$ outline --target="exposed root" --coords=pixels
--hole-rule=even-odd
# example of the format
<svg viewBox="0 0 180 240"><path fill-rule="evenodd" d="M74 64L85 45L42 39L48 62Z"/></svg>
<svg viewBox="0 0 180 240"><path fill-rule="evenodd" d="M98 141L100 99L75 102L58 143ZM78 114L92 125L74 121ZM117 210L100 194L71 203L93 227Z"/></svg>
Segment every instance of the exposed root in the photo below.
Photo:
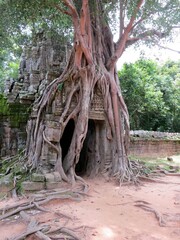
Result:
<svg viewBox="0 0 180 240"><path fill-rule="evenodd" d="M76 233L72 230L65 227L61 227L53 231L49 232L47 232L47 234L51 234L50 236L52 236L52 234L53 234L62 233L73 238L75 240L80 240L82 239L78 237Z"/></svg>
<svg viewBox="0 0 180 240"><path fill-rule="evenodd" d="M23 240L28 236L32 234L42 230L44 228L42 227L35 227L35 228L28 230L25 232L15 237L8 239L11 240Z"/></svg>
<svg viewBox="0 0 180 240"><path fill-rule="evenodd" d="M19 214L23 220L27 225L27 230L17 236L11 238L8 240L21 240L34 233L39 239L46 240L59 239L63 239L82 240L75 231L78 229L71 229L65 226L69 220L73 221L72 217L58 211L53 211L43 207L41 205L45 204L52 200L57 199L69 199L79 201L82 199L82 195L84 195L83 191L81 192L77 190L72 189L62 190L57 189L55 190L50 190L38 192L37 194L33 194L30 200L24 203L16 204L13 205L0 210L2 213L0 220L10 217L16 214ZM58 216L66 218L67 220L64 225L52 230L50 225L46 225L40 224L36 219L25 212L25 210L31 209L34 208L43 212L49 212L53 213Z"/></svg>
<svg viewBox="0 0 180 240"><path fill-rule="evenodd" d="M0 216L0 220L2 220L6 218L10 217L24 210L27 210L33 208L35 205L32 203L27 203L27 205L23 207L19 206L21 207L18 207L18 208L6 213L5 214Z"/></svg>
<svg viewBox="0 0 180 240"><path fill-rule="evenodd" d="M52 239L40 231L39 231L35 233L35 237L36 236L41 240L50 240Z"/></svg>
<svg viewBox="0 0 180 240"><path fill-rule="evenodd" d="M161 214L156 210L151 207L146 205L142 203L143 204L136 204L133 206L139 207L146 211L154 213L156 218L157 218L158 221L160 226L162 227L166 226L166 224Z"/></svg>
<svg viewBox="0 0 180 240"><path fill-rule="evenodd" d="M180 173L171 173L167 171L163 171L163 173L167 176L176 176L180 177Z"/></svg>
<svg viewBox="0 0 180 240"><path fill-rule="evenodd" d="M72 190L66 190L64 191L59 191L61 192L56 191L52 192L44 192L46 193L39 195L38 193L37 196L33 194L33 199L34 200L19 204L16 204L12 206L1 209L0 210L2 213L1 217L0 215L0 220L10 217L22 211L34 208L37 208L38 210L46 212L47 211L49 211L43 207L40 206L47 203L50 201L57 199L70 199L76 201L81 201L82 199L83 192Z"/></svg>
<svg viewBox="0 0 180 240"><path fill-rule="evenodd" d="M86 183L84 179L79 176L78 177L75 173L75 178L76 180L81 182L83 184L83 188L84 188L82 192L80 193L84 194L87 193L89 189L89 185Z"/></svg>
<svg viewBox="0 0 180 240"><path fill-rule="evenodd" d="M70 229L63 226L57 229L49 231L48 229L52 227L51 226L43 225L39 224L35 219L30 217L28 214L23 211L19 213L27 225L27 230L23 233L15 237L8 239L11 240L21 240L34 233L38 237L42 240L49 240L53 239L49 237L48 234L50 234L53 236L54 233L59 233L72 237L72 239L76 240L80 240L80 239L74 231Z"/></svg>
<svg viewBox="0 0 180 240"><path fill-rule="evenodd" d="M120 185L129 184L138 184L140 183L140 179L142 176L146 176L147 178L147 169L144 165L137 161L128 161L128 162L125 166L125 167L121 169L116 173L113 176L119 181Z"/></svg>

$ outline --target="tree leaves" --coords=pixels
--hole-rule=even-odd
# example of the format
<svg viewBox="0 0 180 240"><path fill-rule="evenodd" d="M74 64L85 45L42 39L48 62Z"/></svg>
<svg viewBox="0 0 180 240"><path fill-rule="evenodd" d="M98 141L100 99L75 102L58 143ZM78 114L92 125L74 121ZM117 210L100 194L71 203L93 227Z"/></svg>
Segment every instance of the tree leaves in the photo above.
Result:
<svg viewBox="0 0 180 240"><path fill-rule="evenodd" d="M178 87L180 84L180 62L168 62L161 66L157 65L157 63L150 60L141 59L133 64L125 64L119 74L122 88L122 92L129 110L130 116L131 128L134 129L155 130L168 131L180 131L180 125L178 120L180 116L180 91Z"/></svg>

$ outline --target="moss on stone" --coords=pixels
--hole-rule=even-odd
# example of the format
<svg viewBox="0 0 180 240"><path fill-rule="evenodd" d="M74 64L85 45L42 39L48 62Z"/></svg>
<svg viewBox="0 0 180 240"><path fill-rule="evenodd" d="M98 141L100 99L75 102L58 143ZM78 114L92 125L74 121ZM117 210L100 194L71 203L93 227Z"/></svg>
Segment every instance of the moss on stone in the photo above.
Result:
<svg viewBox="0 0 180 240"><path fill-rule="evenodd" d="M1 95L0 93L0 115L7 116L9 115L9 107L7 101L7 100L2 93Z"/></svg>
<svg viewBox="0 0 180 240"><path fill-rule="evenodd" d="M4 118L7 117L9 118L11 127L20 127L21 122L22 123L26 123L27 122L30 111L30 107L19 103L19 102L12 103L8 103L6 97L1 94L0 97L0 118Z"/></svg>

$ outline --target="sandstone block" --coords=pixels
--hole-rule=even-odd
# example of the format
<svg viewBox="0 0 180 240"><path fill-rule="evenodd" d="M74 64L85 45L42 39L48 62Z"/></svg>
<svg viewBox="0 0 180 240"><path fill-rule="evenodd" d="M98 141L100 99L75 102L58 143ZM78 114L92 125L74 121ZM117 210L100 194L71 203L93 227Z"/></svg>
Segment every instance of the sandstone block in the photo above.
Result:
<svg viewBox="0 0 180 240"><path fill-rule="evenodd" d="M32 176L32 181L35 182L44 182L45 180L45 176L43 174L33 173Z"/></svg>
<svg viewBox="0 0 180 240"><path fill-rule="evenodd" d="M12 176L12 174L11 173L5 176L0 179L0 190L1 194L3 192L7 192L13 189L14 185L13 187Z"/></svg>
<svg viewBox="0 0 180 240"><path fill-rule="evenodd" d="M22 183L22 188L26 191L36 191L43 190L45 187L45 183L43 182L31 182L27 181Z"/></svg>
<svg viewBox="0 0 180 240"><path fill-rule="evenodd" d="M53 172L55 182L60 182L62 180L59 172Z"/></svg>
<svg viewBox="0 0 180 240"><path fill-rule="evenodd" d="M49 127L45 129L45 131L46 137L50 140L48 141L59 142L60 140L60 132L58 128L51 128Z"/></svg>
<svg viewBox="0 0 180 240"><path fill-rule="evenodd" d="M55 178L53 173L49 173L45 174L46 183L47 182L55 182Z"/></svg>
<svg viewBox="0 0 180 240"><path fill-rule="evenodd" d="M60 182L46 182L46 189L50 190L48 189L54 189L62 187L62 183Z"/></svg>

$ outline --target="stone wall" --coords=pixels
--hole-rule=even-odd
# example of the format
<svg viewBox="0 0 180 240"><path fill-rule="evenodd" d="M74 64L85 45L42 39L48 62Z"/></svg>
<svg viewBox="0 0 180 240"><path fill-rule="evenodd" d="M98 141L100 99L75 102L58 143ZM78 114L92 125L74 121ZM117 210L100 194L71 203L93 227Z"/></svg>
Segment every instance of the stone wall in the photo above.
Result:
<svg viewBox="0 0 180 240"><path fill-rule="evenodd" d="M26 125L29 114L29 112L27 106L16 103L8 104L6 99L2 96L0 96L0 157L9 156L17 154L17 152L21 150L25 147L26 139Z"/></svg>
<svg viewBox="0 0 180 240"><path fill-rule="evenodd" d="M129 153L131 155L145 157L165 157L173 155L180 154L180 142L179 133L170 133L152 132L148 132L148 130L146 135L145 132L147 131L135 131L135 133L131 131L131 137ZM143 134L141 133L144 132Z"/></svg>

